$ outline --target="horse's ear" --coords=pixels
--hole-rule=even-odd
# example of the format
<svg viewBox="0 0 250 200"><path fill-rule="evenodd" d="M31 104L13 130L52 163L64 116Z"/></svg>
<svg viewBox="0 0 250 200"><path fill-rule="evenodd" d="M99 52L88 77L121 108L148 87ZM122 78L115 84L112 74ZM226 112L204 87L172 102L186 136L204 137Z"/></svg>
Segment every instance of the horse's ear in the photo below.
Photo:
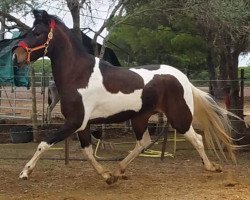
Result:
<svg viewBox="0 0 250 200"><path fill-rule="evenodd" d="M42 22L47 22L49 19L49 14L44 10L33 10L33 14L35 18L35 20L44 21Z"/></svg>

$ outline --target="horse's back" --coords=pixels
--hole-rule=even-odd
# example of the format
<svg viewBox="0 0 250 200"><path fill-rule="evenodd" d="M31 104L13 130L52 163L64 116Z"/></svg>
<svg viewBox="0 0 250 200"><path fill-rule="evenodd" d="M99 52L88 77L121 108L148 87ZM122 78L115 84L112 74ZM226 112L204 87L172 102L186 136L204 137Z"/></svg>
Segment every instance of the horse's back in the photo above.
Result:
<svg viewBox="0 0 250 200"><path fill-rule="evenodd" d="M156 75L171 75L175 77L180 83L184 84L189 83L189 81L186 75L176 68L173 67L168 65L147 65L143 66L140 66L132 68L130 68L128 69L138 74L144 79L144 83L146 84Z"/></svg>

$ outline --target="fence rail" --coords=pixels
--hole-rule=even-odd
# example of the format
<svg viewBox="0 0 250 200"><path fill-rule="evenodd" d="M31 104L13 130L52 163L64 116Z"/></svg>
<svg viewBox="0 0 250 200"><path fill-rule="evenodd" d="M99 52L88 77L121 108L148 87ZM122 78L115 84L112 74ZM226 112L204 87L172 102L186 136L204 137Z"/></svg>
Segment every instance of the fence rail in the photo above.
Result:
<svg viewBox="0 0 250 200"><path fill-rule="evenodd" d="M19 88L10 86L0 86L0 118L12 118L27 119L31 118L32 110L32 105L31 90L26 90L28 89L23 87ZM48 104L47 103L47 96L48 98L47 87L44 91L42 87L43 78L41 73L36 73L35 78L36 76L36 90L37 114L39 119L41 119L45 113L43 111L43 107L47 108ZM210 81L206 80L190 80L194 85L207 92L208 92L210 84L215 81L220 82L231 82L228 80L214 80ZM56 116L59 117L61 116L60 107L59 103L55 108L52 113L52 118ZM245 91L244 96L247 97L243 100L246 102L250 100L250 87L245 87L244 90ZM250 85L250 79L245 79L240 78L232 81L239 81L240 84L243 79L245 84L246 85ZM250 113L250 107L246 104L244 107L244 113ZM51 76L45 75L47 81L46 85L50 83L52 79ZM219 101L223 101L223 95L221 95ZM222 89L221 91L218 93L222 93ZM45 103L44 101L45 98Z"/></svg>
<svg viewBox="0 0 250 200"><path fill-rule="evenodd" d="M17 119L31 119L32 111L32 97L31 90L27 89L26 87L4 86L0 86L0 118ZM44 98L48 97L47 96L47 92L42 92L42 82L43 78L41 73L35 73L36 81L35 80L36 91L37 115L39 119L42 119L44 114L43 109L44 104L45 106Z"/></svg>

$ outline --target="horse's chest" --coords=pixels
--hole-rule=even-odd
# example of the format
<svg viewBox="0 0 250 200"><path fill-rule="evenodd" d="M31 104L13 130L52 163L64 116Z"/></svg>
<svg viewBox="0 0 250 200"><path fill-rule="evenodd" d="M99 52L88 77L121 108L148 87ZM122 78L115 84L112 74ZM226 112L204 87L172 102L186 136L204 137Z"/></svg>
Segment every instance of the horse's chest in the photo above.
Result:
<svg viewBox="0 0 250 200"><path fill-rule="evenodd" d="M125 111L130 111L128 110L136 111L136 112L140 110L142 106L142 101L141 97L142 93L142 89L138 90L136 90L132 93L128 94L125 94L121 92L115 93L111 93L105 89L105 87L101 85L101 86L94 88L80 89L77 91L81 94L85 111L90 112L89 115L89 119L102 118L106 118L115 114Z"/></svg>

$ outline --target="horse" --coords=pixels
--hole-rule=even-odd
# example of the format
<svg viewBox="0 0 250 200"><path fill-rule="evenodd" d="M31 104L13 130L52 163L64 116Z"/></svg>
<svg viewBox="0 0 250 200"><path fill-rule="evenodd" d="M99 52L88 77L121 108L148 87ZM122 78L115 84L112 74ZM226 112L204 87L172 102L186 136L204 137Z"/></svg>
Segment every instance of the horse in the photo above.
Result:
<svg viewBox="0 0 250 200"><path fill-rule="evenodd" d="M150 65L131 68L114 67L107 62L87 53L64 23L57 17L49 14L42 10L34 10L33 13L35 18L33 28L27 32L23 39L13 51L13 62L20 67L46 55L51 59L52 71L57 89L61 99L61 111L65 118L65 123L47 138L40 142L32 158L24 167L19 176L22 179L28 179L37 162L44 152L57 143L65 139L75 132L78 134L83 154L96 170L108 184L113 184L124 174L127 166L152 142L147 127L150 116L157 113L163 113L171 125L179 134L183 134L186 140L190 142L198 152L207 171L220 172L222 169L221 165L210 161L204 149L203 137L195 131L192 124L195 117L203 129L206 142L219 156L229 157L235 161L233 140L230 135L231 126L227 116L229 112L219 106L210 95L195 87L183 73L176 68L166 65ZM113 172L105 169L94 157L90 139L89 124L122 122L130 119L136 138L136 144L133 150L121 161ZM228 154L223 151L221 143L226 147Z"/></svg>

